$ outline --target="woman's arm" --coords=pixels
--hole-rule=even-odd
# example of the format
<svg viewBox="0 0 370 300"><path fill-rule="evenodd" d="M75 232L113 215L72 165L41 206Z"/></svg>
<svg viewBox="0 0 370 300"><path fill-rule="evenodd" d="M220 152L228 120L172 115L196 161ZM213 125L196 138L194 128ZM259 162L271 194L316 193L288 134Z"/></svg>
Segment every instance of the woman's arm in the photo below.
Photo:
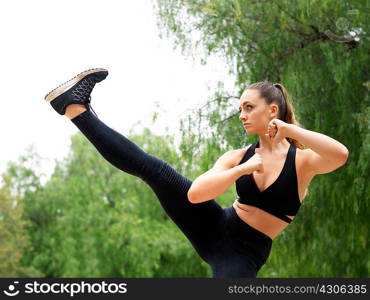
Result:
<svg viewBox="0 0 370 300"><path fill-rule="evenodd" d="M238 150L230 150L222 155L216 162L214 166L209 170L198 177L194 180L188 192L188 200L192 203L199 203L207 201L213 199L222 194L241 176L245 174L245 170L240 165L234 166L235 157Z"/></svg>
<svg viewBox="0 0 370 300"><path fill-rule="evenodd" d="M305 165L314 175L328 173L338 168L346 163L349 155L349 151L343 144L332 138L323 134L305 129L292 124L287 124L283 130L283 135L296 140L303 144L309 148L304 150L305 156Z"/></svg>

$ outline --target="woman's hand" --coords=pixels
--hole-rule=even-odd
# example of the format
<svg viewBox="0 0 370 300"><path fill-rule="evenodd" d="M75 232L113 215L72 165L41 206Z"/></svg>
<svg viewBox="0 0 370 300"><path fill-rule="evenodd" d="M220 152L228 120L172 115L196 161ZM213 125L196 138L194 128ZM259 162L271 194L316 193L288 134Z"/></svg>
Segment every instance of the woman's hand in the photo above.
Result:
<svg viewBox="0 0 370 300"><path fill-rule="evenodd" d="M280 143L283 139L287 137L286 134L286 130L289 125L283 121L275 118L270 121L268 125L268 133L264 135L271 140L274 144Z"/></svg>
<svg viewBox="0 0 370 300"><path fill-rule="evenodd" d="M263 163L262 157L260 153L260 149L259 148L255 148L255 154L249 159L245 162L241 164L238 166L242 171L244 175L250 174L254 172L255 171L257 171L257 173L262 173L264 172Z"/></svg>

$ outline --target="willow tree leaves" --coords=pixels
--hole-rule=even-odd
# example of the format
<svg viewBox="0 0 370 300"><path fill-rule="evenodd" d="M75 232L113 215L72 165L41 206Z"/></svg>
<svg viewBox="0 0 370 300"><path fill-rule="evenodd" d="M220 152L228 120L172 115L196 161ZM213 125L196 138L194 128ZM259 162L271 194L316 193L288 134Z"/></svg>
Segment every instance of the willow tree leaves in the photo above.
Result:
<svg viewBox="0 0 370 300"><path fill-rule="evenodd" d="M370 168L369 149L369 74L368 1L308 1L304 0L292 1L217 0L213 1L171 0L155 0L154 5L162 34L172 39L175 47L179 47L187 54L206 63L209 56L220 55L228 59L230 70L224 70L236 76L236 90L225 90L221 84L203 107L194 110L192 115L183 120L182 133L184 142L181 146L185 157L200 166L194 177L207 170L222 153L230 149L243 147L255 141L256 137L246 136L233 106L233 98L241 94L246 85L252 82L266 80L283 83L291 94L298 120L304 128L331 136L346 145L351 153L346 165L329 174L316 176L310 185L309 192L295 220L274 242L274 250L267 265L261 271L260 276L306 277L329 276L369 276L368 236L369 220L369 172ZM236 196L229 191L220 197L219 202L228 206ZM199 153L199 160L194 160L192 153Z"/></svg>

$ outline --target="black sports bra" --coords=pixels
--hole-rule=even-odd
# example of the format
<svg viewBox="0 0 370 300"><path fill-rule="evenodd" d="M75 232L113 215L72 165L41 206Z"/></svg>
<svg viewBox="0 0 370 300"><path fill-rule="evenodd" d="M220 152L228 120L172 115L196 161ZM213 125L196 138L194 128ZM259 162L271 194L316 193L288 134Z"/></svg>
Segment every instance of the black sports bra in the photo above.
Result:
<svg viewBox="0 0 370 300"><path fill-rule="evenodd" d="M301 205L298 192L298 187L295 162L296 147L292 144L290 144L286 159L282 170L277 179L269 186L261 192L258 187L253 177L253 173L239 177L236 181L236 189L238 196L238 202L254 206L259 208L289 223L293 220L286 216L292 216L296 215ZM246 153L240 162L239 165L243 163L253 156L256 148L259 144L259 141L250 146Z"/></svg>

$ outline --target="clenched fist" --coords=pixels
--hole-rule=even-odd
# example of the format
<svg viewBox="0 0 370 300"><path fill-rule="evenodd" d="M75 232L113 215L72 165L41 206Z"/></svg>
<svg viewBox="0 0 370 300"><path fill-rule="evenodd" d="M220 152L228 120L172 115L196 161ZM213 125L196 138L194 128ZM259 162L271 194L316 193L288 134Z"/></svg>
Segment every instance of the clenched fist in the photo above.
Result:
<svg viewBox="0 0 370 300"><path fill-rule="evenodd" d="M240 165L239 166L245 175L253 173L253 171L257 171L257 173L263 173L264 171L263 166L263 162L262 157L260 153L260 149L259 148L255 148L255 154L249 159L245 162Z"/></svg>

